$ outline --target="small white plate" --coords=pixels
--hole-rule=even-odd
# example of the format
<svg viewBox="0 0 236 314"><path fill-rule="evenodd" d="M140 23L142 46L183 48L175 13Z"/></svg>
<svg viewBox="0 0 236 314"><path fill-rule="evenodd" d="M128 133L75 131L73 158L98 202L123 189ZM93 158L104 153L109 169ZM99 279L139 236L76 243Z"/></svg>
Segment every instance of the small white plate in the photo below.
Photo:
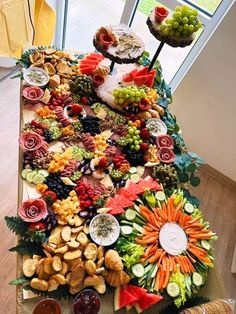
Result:
<svg viewBox="0 0 236 314"><path fill-rule="evenodd" d="M49 76L46 71L45 71L42 69L38 67L31 67L23 71L23 77L27 84L31 86L45 87L49 81ZM42 73L47 77L47 81L46 81L43 83L34 83L29 80L27 76L29 72L31 72L32 71L37 71Z"/></svg>

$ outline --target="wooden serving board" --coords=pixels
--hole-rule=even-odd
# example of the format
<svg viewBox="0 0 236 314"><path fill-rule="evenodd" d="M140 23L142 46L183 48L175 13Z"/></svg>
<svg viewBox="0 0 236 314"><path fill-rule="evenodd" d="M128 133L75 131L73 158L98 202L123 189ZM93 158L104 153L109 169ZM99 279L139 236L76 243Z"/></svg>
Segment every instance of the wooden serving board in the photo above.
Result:
<svg viewBox="0 0 236 314"><path fill-rule="evenodd" d="M226 294L222 279L219 275L215 269L210 271L209 277L207 283L204 288L201 289L199 295L207 297L211 300L221 298L225 298ZM32 314L33 309L38 302L43 299L43 297L39 297L30 292L23 290L21 286L17 286L16 293L16 314ZM18 180L18 205L23 201L29 198L37 197L41 196L37 192L35 188L31 187L26 181L21 178L22 167L23 163L23 153L21 149L19 149L19 153ZM108 291L105 295L101 296L101 307L100 314L109 314L116 313L121 314L127 313L124 309L117 312L114 311L113 304L113 293L111 289L108 289ZM26 122L32 120L34 117L34 113L24 109L22 97L23 82L22 80L20 91L20 126L19 135L21 130ZM60 300L59 302L62 308L62 314L73 314L73 300L71 299L70 301ZM161 302L155 306L155 305L143 313L148 314L157 314L159 310L166 306L168 302ZM22 274L22 257L18 255L17 258L17 277L20 277ZM60 146L52 145L54 151L55 148L60 149ZM133 310L128 313L133 314L137 312Z"/></svg>

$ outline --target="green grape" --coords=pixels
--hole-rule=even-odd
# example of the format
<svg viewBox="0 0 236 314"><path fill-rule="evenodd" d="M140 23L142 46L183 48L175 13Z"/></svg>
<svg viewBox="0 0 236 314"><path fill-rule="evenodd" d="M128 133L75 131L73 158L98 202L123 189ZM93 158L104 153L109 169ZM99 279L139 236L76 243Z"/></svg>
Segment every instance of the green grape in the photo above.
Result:
<svg viewBox="0 0 236 314"><path fill-rule="evenodd" d="M135 145L135 149L134 147L135 151L139 151L140 149L140 145Z"/></svg>
<svg viewBox="0 0 236 314"><path fill-rule="evenodd" d="M193 25L189 25L188 28L190 33L193 33L194 31L194 26Z"/></svg>
<svg viewBox="0 0 236 314"><path fill-rule="evenodd" d="M180 6L176 6L175 10L176 12L180 11L181 13L182 9Z"/></svg>
<svg viewBox="0 0 236 314"><path fill-rule="evenodd" d="M139 145L139 141L137 140L135 140L134 143L134 145Z"/></svg>
<svg viewBox="0 0 236 314"><path fill-rule="evenodd" d="M143 142L140 138L139 143L140 144Z"/></svg>
<svg viewBox="0 0 236 314"><path fill-rule="evenodd" d="M175 31L174 30L170 30L169 34L170 36L174 36L175 35Z"/></svg>
<svg viewBox="0 0 236 314"><path fill-rule="evenodd" d="M120 98L119 99L118 103L121 104L123 104L124 100L125 99Z"/></svg>
<svg viewBox="0 0 236 314"><path fill-rule="evenodd" d="M169 22L169 24L173 24L174 23L174 19L170 19Z"/></svg>
<svg viewBox="0 0 236 314"><path fill-rule="evenodd" d="M163 24L160 25L160 30L162 31L166 29L166 26ZM142 94L141 93L141 95L142 95Z"/></svg>
<svg viewBox="0 0 236 314"><path fill-rule="evenodd" d="M188 24L185 24L183 27L184 30L188 30L189 28Z"/></svg>
<svg viewBox="0 0 236 314"><path fill-rule="evenodd" d="M173 24L173 28L176 29L179 27L179 23L178 22L174 22Z"/></svg>
<svg viewBox="0 0 236 314"><path fill-rule="evenodd" d="M136 141L137 139L137 137L135 136L133 136L133 140Z"/></svg>
<svg viewBox="0 0 236 314"><path fill-rule="evenodd" d="M166 19L165 22L166 24L170 24L170 20L168 19Z"/></svg>
<svg viewBox="0 0 236 314"><path fill-rule="evenodd" d="M141 98L140 100L140 97L135 97L135 101L138 102L140 102Z"/></svg>
<svg viewBox="0 0 236 314"><path fill-rule="evenodd" d="M181 32L183 31L183 26L181 24L178 28L178 31Z"/></svg>
<svg viewBox="0 0 236 314"><path fill-rule="evenodd" d="M167 36L169 35L169 29L165 29L164 31L163 29L163 33Z"/></svg>
<svg viewBox="0 0 236 314"><path fill-rule="evenodd" d="M133 102L135 102L135 98L133 97L131 97L130 100L131 104Z"/></svg>
<svg viewBox="0 0 236 314"><path fill-rule="evenodd" d="M192 12L193 15L196 16L198 15L198 11L195 9L193 9Z"/></svg>
<svg viewBox="0 0 236 314"><path fill-rule="evenodd" d="M136 145L131 145L130 148L132 150L134 150L135 146Z"/></svg>
<svg viewBox="0 0 236 314"><path fill-rule="evenodd" d="M133 128L130 128L129 127L128 132L130 135L134 134L134 132Z"/></svg>
<svg viewBox="0 0 236 314"><path fill-rule="evenodd" d="M195 25L194 27L194 31L197 32L199 28L198 25Z"/></svg>
<svg viewBox="0 0 236 314"><path fill-rule="evenodd" d="M184 16L182 20L183 24L187 24L188 23L188 19L185 15L185 18Z"/></svg>
<svg viewBox="0 0 236 314"><path fill-rule="evenodd" d="M191 22L195 21L195 16L194 15L190 15L189 18L190 23Z"/></svg>
<svg viewBox="0 0 236 314"><path fill-rule="evenodd" d="M133 143L133 139L131 137L129 140L128 138L128 143L131 144Z"/></svg>
<svg viewBox="0 0 236 314"><path fill-rule="evenodd" d="M181 12L175 12L173 15L174 18L176 19L180 19L181 17Z"/></svg>
<svg viewBox="0 0 236 314"><path fill-rule="evenodd" d="M135 130L134 134L135 132L135 135L139 135L140 134L140 130Z"/></svg>

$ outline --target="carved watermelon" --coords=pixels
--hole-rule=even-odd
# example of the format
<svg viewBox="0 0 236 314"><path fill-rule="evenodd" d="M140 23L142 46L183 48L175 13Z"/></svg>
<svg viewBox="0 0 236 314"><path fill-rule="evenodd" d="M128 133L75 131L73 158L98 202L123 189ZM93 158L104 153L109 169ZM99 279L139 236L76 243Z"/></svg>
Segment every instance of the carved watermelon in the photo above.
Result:
<svg viewBox="0 0 236 314"><path fill-rule="evenodd" d="M126 290L138 299L138 300L143 297L143 296L147 291L146 289L130 284L129 283L126 287ZM130 304L126 306L126 310L128 311L133 307L136 302L131 304Z"/></svg>
<svg viewBox="0 0 236 314"><path fill-rule="evenodd" d="M140 186L137 185L137 184L130 180L127 180L126 185L127 190L133 193L134 194L139 195L137 194L141 194L146 190L144 189Z"/></svg>
<svg viewBox="0 0 236 314"><path fill-rule="evenodd" d="M124 210L114 198L109 198L108 203L107 201L106 206L107 208L111 208L112 209L108 211L109 214L116 215L121 214L125 212Z"/></svg>
<svg viewBox="0 0 236 314"><path fill-rule="evenodd" d="M118 195L123 197L124 198L129 199L127 200L133 201L137 199L139 197L136 195L131 191L129 191L125 188L121 188L118 192Z"/></svg>
<svg viewBox="0 0 236 314"><path fill-rule="evenodd" d="M121 287L117 287L114 294L114 310L116 311L132 303L134 303L137 301L137 297L136 297L126 290L126 288Z"/></svg>
<svg viewBox="0 0 236 314"><path fill-rule="evenodd" d="M114 200L118 202L119 206L121 206L123 208L130 207L134 205L134 203L126 198L123 197L119 195L116 195L114 198Z"/></svg>
<svg viewBox="0 0 236 314"><path fill-rule="evenodd" d="M137 312L138 313L142 313L142 312L150 307L155 304L161 301L163 298L162 296L150 293L145 293L134 305Z"/></svg>
<svg viewBox="0 0 236 314"><path fill-rule="evenodd" d="M131 82L133 81L135 76L138 71L139 70L135 69L134 70L124 75L122 79L124 83L125 82L129 83L127 82Z"/></svg>
<svg viewBox="0 0 236 314"><path fill-rule="evenodd" d="M80 70L82 74L91 75L95 69L97 67L91 66L80 66Z"/></svg>

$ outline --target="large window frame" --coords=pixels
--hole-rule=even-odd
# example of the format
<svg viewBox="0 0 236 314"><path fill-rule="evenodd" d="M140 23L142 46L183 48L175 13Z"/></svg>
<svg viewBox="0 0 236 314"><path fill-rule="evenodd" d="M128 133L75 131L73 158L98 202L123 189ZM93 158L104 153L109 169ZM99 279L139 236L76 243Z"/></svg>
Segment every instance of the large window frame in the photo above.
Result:
<svg viewBox="0 0 236 314"><path fill-rule="evenodd" d="M190 0L160 0L161 3L171 9L173 9L178 5L190 5L198 9L201 20L204 26L203 30L199 37L194 43L190 51L171 80L170 85L174 92L186 74L193 63L207 43L225 16L232 6L236 0L223 0L214 13L212 14L205 10L200 7L195 3ZM67 20L69 0L50 0L50 2L55 2L54 8L56 9L58 18L57 21L55 39L55 45L60 48L65 48L65 43L67 24ZM126 0L125 3L120 22L132 27L132 23L134 18L137 11L140 0Z"/></svg>

